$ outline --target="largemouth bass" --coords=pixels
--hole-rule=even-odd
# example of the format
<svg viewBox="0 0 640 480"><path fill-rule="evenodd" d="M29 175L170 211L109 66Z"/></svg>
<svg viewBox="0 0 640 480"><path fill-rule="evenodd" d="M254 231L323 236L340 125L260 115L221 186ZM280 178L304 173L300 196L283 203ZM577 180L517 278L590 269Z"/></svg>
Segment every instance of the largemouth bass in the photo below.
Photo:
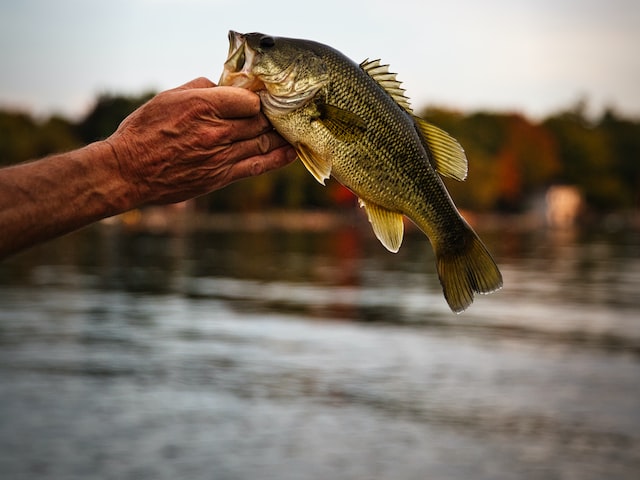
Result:
<svg viewBox="0 0 640 480"><path fill-rule="evenodd" d="M475 293L490 293L502 287L502 278L498 268L484 244L458 211L438 174L464 181L467 173L467 161L462 147L447 133L415 116L396 76L378 60L355 63L335 49L313 41L269 36L261 33L241 34L231 31L229 54L219 83L254 90L260 97L263 111L274 127L296 150L300 159L313 176L322 184L331 176L355 193L367 214L376 236L389 251L397 252L401 244L404 230L403 215L412 220L429 238L436 256L437 270L446 301L454 312L462 312L473 302Z"/></svg>

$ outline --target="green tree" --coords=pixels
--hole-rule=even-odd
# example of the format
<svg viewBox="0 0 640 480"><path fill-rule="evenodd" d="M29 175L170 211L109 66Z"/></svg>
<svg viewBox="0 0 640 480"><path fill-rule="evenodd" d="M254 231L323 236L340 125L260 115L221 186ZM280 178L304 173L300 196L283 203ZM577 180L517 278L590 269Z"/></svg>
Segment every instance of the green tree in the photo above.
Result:
<svg viewBox="0 0 640 480"><path fill-rule="evenodd" d="M596 124L591 124L579 108L552 116L544 122L544 126L550 130L556 139L562 161L562 168L558 179L562 182L578 186L582 191L589 206L598 210L610 210L630 205L631 201L630 194L626 187L621 174L617 167L619 162L616 158L615 148L612 148L612 139L605 129Z"/></svg>
<svg viewBox="0 0 640 480"><path fill-rule="evenodd" d="M598 125L607 139L609 148L613 156L613 172L618 176L624 190L622 201L619 206L625 208L640 206L640 122L622 118L611 109L607 109Z"/></svg>
<svg viewBox="0 0 640 480"><path fill-rule="evenodd" d="M53 153L72 149L78 147L81 143L75 132L75 126L67 120L58 116L54 116L43 122L39 122L26 113L20 112L0 111L0 164L8 165L42 157Z"/></svg>
<svg viewBox="0 0 640 480"><path fill-rule="evenodd" d="M18 112L0 112L0 160L4 166L34 158L38 152L36 139L38 132L38 127L34 120L26 113Z"/></svg>
<svg viewBox="0 0 640 480"><path fill-rule="evenodd" d="M89 143L106 138L114 132L118 126L127 116L144 103L154 96L154 92L149 92L138 96L127 96L108 94L103 94L99 96L94 107L78 125L78 133L83 142Z"/></svg>

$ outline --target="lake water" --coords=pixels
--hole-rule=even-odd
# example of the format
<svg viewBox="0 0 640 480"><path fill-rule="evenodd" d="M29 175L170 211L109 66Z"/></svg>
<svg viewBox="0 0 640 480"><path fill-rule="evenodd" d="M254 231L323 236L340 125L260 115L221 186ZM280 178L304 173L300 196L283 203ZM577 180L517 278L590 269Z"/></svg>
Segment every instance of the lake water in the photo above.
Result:
<svg viewBox="0 0 640 480"><path fill-rule="evenodd" d="M423 236L409 232L398 255L385 252L369 230L349 226L319 231L246 230L172 234L141 234L102 224L22 253L0 264L0 479L417 479L577 479L638 479L640 470L640 235L636 232L483 232L483 237L501 266L506 287L497 294L479 297L467 312L455 316L445 305L435 272L431 250Z"/></svg>

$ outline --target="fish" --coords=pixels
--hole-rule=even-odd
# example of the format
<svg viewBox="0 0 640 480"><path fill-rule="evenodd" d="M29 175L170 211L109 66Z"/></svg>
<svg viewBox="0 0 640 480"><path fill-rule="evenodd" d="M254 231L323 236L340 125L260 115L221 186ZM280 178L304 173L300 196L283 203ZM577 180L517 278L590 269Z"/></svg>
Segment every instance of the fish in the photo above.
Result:
<svg viewBox="0 0 640 480"><path fill-rule="evenodd" d="M309 172L322 184L331 176L354 193L365 211L376 237L391 253L399 250L404 236L404 217L408 218L427 236L435 253L437 273L445 299L453 312L460 313L470 306L476 293L487 294L502 288L503 282L499 268L485 245L457 209L440 176L450 177L462 181L467 177L467 157L461 145L445 131L415 115L396 74L378 59L356 63L336 49L316 41L273 36L256 32L243 34L230 30L228 55L218 84L250 89L259 95L263 112L277 132L290 143Z"/></svg>

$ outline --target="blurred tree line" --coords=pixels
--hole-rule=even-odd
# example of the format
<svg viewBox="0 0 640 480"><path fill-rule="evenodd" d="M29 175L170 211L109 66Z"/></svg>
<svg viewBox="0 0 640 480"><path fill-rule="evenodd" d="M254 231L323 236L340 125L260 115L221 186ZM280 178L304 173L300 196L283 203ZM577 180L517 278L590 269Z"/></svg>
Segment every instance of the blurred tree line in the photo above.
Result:
<svg viewBox="0 0 640 480"><path fill-rule="evenodd" d="M420 116L444 129L460 141L469 158L469 176L465 182L445 181L460 208L478 211L519 212L528 208L531 199L543 194L549 186L557 184L574 185L580 189L589 208L595 211L607 211L638 208L640 204L640 120L625 118L609 109L596 121L589 120L585 112L585 106L583 101L574 107L550 116L539 123L517 114L482 112L462 113L439 108L431 108L418 112ZM126 116L152 96L152 92L132 97L106 94L99 96L93 109L77 123L56 115L42 121L24 112L0 111L0 165L8 165L71 149L109 136ZM334 181L329 181L327 187L320 186L298 161L284 169L234 184L197 200L199 208L212 211L274 208L329 208L346 204L355 204L355 197Z"/></svg>

